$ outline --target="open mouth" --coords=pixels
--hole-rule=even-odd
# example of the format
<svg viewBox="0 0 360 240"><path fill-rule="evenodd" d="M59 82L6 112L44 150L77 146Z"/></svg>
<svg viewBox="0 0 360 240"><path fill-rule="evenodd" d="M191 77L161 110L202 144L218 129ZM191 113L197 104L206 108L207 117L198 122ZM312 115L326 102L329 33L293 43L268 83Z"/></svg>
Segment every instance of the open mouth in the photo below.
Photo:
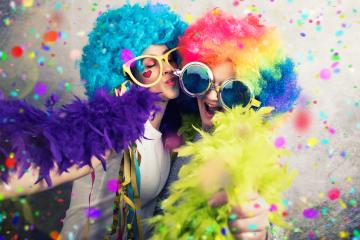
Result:
<svg viewBox="0 0 360 240"><path fill-rule="evenodd" d="M216 111L217 112L218 111L222 112L225 110L220 106L212 106L206 103L204 103L206 112L210 115L214 115Z"/></svg>

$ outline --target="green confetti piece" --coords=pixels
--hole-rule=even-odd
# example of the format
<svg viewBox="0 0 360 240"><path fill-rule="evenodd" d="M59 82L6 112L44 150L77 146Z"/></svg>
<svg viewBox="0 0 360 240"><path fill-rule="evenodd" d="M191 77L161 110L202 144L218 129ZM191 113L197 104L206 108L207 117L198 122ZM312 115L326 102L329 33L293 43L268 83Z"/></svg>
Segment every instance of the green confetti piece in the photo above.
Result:
<svg viewBox="0 0 360 240"><path fill-rule="evenodd" d="M354 207L357 205L357 201L354 199L350 199L349 202L350 205Z"/></svg>
<svg viewBox="0 0 360 240"><path fill-rule="evenodd" d="M25 190L21 187L17 187L19 188L16 188L16 191L17 193L21 193Z"/></svg>
<svg viewBox="0 0 360 240"><path fill-rule="evenodd" d="M335 61L339 61L340 59L340 55L337 53L336 53L332 55L332 60Z"/></svg>
<svg viewBox="0 0 360 240"><path fill-rule="evenodd" d="M249 224L248 227L249 230L256 230L257 229L257 225L255 224Z"/></svg>
<svg viewBox="0 0 360 240"><path fill-rule="evenodd" d="M0 57L2 61L7 61L8 57L7 53L5 52L0 51Z"/></svg>
<svg viewBox="0 0 360 240"><path fill-rule="evenodd" d="M72 88L71 84L67 82L67 83L64 84L65 88L67 92L71 92Z"/></svg>
<svg viewBox="0 0 360 240"><path fill-rule="evenodd" d="M41 216L40 215L40 211L35 211L34 215L37 217Z"/></svg>

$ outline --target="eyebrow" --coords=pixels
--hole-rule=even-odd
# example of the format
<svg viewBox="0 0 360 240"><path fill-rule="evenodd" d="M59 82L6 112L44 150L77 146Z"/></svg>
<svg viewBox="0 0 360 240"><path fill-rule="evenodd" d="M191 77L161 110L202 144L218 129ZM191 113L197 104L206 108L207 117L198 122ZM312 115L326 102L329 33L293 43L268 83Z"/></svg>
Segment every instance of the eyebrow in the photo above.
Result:
<svg viewBox="0 0 360 240"><path fill-rule="evenodd" d="M168 50L169 52L169 49L165 49L160 55L151 53L147 54L143 54L146 55L155 56L159 56L165 54Z"/></svg>
<svg viewBox="0 0 360 240"><path fill-rule="evenodd" d="M166 49L161 53L163 54L167 52L168 51L170 50L168 48Z"/></svg>

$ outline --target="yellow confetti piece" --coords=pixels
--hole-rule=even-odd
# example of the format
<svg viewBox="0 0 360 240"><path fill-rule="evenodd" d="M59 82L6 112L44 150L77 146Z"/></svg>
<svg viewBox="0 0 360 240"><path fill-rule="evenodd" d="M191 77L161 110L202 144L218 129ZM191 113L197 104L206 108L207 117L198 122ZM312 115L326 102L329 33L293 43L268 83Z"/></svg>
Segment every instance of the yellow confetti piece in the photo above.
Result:
<svg viewBox="0 0 360 240"><path fill-rule="evenodd" d="M342 238L348 238L349 237L349 233L348 232L340 231L339 233L339 237Z"/></svg>
<svg viewBox="0 0 360 240"><path fill-rule="evenodd" d="M338 200L338 201L340 205L343 209L346 209L347 207L346 203L341 199Z"/></svg>
<svg viewBox="0 0 360 240"><path fill-rule="evenodd" d="M351 182L352 182L352 177L348 177L347 176L346 181Z"/></svg>
<svg viewBox="0 0 360 240"><path fill-rule="evenodd" d="M32 7L34 2L33 0L23 0L22 3L23 1L23 6L27 8Z"/></svg>
<svg viewBox="0 0 360 240"><path fill-rule="evenodd" d="M193 22L193 17L190 13L186 13L185 16L185 21L190 24Z"/></svg>
<svg viewBox="0 0 360 240"><path fill-rule="evenodd" d="M322 198L320 199L324 198L325 195L324 192L320 192L319 194L319 198Z"/></svg>
<svg viewBox="0 0 360 240"><path fill-rule="evenodd" d="M309 138L307 141L307 145L310 147L312 147L316 146L318 142L317 138Z"/></svg>
<svg viewBox="0 0 360 240"><path fill-rule="evenodd" d="M32 52L28 54L28 58L30 59L34 59L35 57L35 52Z"/></svg>

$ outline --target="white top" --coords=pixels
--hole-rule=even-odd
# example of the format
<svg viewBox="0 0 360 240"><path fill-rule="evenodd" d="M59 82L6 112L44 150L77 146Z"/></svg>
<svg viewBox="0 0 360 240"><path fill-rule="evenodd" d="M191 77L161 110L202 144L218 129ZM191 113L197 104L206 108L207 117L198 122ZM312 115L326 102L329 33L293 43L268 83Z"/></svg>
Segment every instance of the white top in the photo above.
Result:
<svg viewBox="0 0 360 240"><path fill-rule="evenodd" d="M140 194L142 206L140 212L143 220L152 216L154 211L157 196L165 185L170 169L170 155L168 151L164 149L161 137L162 133L155 129L148 120L145 125L145 137L136 142L141 158L140 170L141 180ZM122 158L122 154L111 156L107 163L107 171L105 172L101 165L95 168L95 180L91 197L91 208L94 214L98 216L95 220L91 222L88 234L89 239L102 239L107 232L107 228L110 228L112 224L113 204L115 193L109 191L107 185L109 180L118 179L118 173ZM87 220L88 200L91 189L91 175L89 174L74 181L70 205L66 215L61 233L61 238L67 240L82 239L83 229ZM143 227L145 239L150 238L148 226L143 222Z"/></svg>

